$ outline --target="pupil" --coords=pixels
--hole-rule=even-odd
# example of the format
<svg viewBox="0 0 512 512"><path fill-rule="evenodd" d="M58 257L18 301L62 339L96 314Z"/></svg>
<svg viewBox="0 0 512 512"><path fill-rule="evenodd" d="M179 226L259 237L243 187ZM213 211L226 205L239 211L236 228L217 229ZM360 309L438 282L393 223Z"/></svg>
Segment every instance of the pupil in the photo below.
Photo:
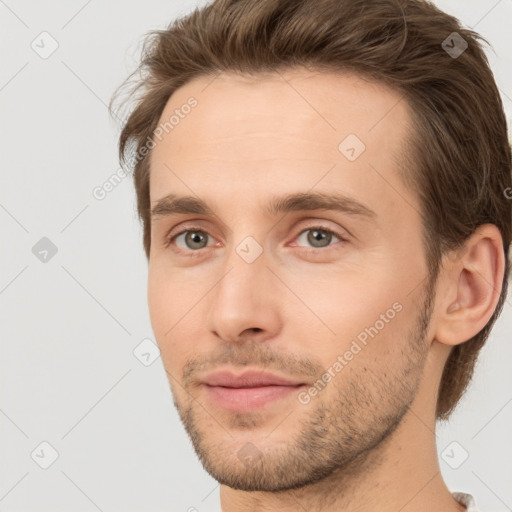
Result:
<svg viewBox="0 0 512 512"><path fill-rule="evenodd" d="M330 238L330 234L325 233L325 231L321 230L315 230L310 232L309 240L312 245L316 246L320 246L322 247L329 244ZM319 242L321 242L320 245L315 245Z"/></svg>
<svg viewBox="0 0 512 512"><path fill-rule="evenodd" d="M192 244L199 244L203 241L204 237L197 232L192 232L190 233L189 234L189 239L190 239Z"/></svg>

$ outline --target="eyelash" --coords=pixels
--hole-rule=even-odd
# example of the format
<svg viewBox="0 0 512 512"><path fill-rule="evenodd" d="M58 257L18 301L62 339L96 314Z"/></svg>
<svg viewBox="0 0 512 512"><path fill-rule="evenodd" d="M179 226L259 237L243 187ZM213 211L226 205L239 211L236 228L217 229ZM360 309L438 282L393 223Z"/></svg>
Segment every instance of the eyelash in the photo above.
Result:
<svg viewBox="0 0 512 512"><path fill-rule="evenodd" d="M178 232L166 237L165 244L166 248L173 244L175 239L179 236L185 233L190 232L198 231L211 237L211 235L204 229L197 226L186 226L185 228ZM305 232L310 231L319 230L332 235L338 238L340 243L347 242L346 238L337 232L329 228L319 225L314 225L301 230L295 237L296 238ZM320 248L313 248L299 247L307 252L318 252L321 250L325 251L332 247L333 244ZM179 253L192 253L193 256L200 255L202 251L200 249L196 250L186 250L179 248L174 250Z"/></svg>

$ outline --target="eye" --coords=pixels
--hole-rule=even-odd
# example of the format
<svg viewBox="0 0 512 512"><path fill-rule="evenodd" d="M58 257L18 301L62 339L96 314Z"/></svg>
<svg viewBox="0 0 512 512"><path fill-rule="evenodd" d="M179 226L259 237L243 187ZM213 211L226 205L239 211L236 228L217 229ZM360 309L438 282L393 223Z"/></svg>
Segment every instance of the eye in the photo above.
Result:
<svg viewBox="0 0 512 512"><path fill-rule="evenodd" d="M208 239L210 236L207 232L199 228L193 228L191 227L176 234L169 239L169 244L174 242L180 250L186 251L187 250L196 250L205 248L207 245ZM183 246L178 243L183 236Z"/></svg>
<svg viewBox="0 0 512 512"><path fill-rule="evenodd" d="M333 236L338 241L346 241L342 237L335 232L329 229L325 228L321 226L315 226L304 230L298 235L297 240L305 241L309 244L314 248L321 248L329 246L333 240Z"/></svg>

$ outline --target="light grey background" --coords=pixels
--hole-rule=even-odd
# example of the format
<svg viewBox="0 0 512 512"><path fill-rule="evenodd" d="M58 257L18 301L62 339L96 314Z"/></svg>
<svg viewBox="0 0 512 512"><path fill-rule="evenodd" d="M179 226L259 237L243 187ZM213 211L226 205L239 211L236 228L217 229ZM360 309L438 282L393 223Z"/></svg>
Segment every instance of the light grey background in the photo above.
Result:
<svg viewBox="0 0 512 512"><path fill-rule="evenodd" d="M147 265L142 248L141 230L135 216L135 197L130 176L100 201L91 194L117 171L117 126L109 119L106 106L115 88L136 66L143 34L151 29L164 28L171 19L189 11L200 2L149 0L135 2L86 0L44 2L0 0L0 44L3 51L0 72L2 188L0 194L0 220L2 232L2 256L0 286L2 346L0 360L1 398L0 512L166 511L219 511L218 484L202 469L174 409L161 358L146 366L132 353L145 338L153 340L146 300ZM441 468L450 489L473 493L482 512L512 511L512 364L512 301L511 296L481 356L472 386L448 425L439 425L438 439ZM512 0L489 2L461 0L436 2L489 39L496 53L488 52L510 121L512 117ZM45 236L57 247L57 253L43 262L32 252L35 245ZM59 46L47 59L39 54L51 49L52 37ZM49 443L59 456L46 470L39 466L51 463L52 449L41 442ZM457 470L449 467L461 461L465 450L470 456Z"/></svg>

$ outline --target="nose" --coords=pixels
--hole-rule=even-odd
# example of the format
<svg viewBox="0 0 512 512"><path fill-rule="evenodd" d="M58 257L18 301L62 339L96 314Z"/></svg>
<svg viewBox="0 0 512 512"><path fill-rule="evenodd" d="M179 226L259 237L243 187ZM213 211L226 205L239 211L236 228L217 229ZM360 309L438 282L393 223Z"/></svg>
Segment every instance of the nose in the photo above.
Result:
<svg viewBox="0 0 512 512"><path fill-rule="evenodd" d="M268 262L263 252L254 262L248 263L234 251L225 263L223 276L212 291L207 316L207 328L223 341L238 342L248 338L264 341L277 335L282 326L282 306L280 302L282 295L279 285L279 281L273 274L267 266Z"/></svg>

